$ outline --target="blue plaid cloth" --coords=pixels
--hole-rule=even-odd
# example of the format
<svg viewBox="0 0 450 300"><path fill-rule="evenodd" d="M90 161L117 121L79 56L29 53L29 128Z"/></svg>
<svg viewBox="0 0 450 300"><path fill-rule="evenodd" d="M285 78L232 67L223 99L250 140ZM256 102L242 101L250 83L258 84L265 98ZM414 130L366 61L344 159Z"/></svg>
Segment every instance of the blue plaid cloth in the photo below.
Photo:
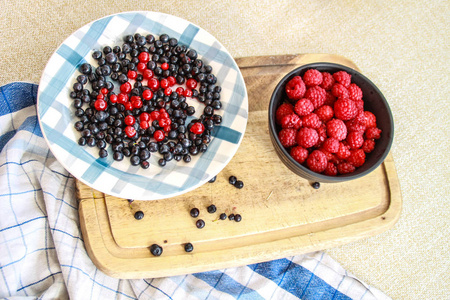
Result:
<svg viewBox="0 0 450 300"><path fill-rule="evenodd" d="M7 299L200 299L391 299L375 288L368 286L350 274L323 252L318 252L235 268L156 279L122 280L109 277L95 267L86 252L79 225L77 201L75 197L74 179L58 162L49 150L41 132L36 114L36 103L37 85L26 83L12 83L0 88L0 298Z"/></svg>

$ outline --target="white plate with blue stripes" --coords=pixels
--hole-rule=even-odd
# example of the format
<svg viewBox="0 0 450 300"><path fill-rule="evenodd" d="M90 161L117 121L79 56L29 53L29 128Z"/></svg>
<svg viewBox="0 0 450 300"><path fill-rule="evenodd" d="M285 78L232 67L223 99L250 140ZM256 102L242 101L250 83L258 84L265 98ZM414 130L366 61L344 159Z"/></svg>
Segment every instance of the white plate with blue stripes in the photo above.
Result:
<svg viewBox="0 0 450 300"><path fill-rule="evenodd" d="M37 104L39 122L44 136L52 152L60 163L76 178L91 187L106 194L126 199L147 200L155 200L177 196L193 190L207 182L224 168L235 154L244 136L248 115L248 97L243 77L236 63L224 46L206 31L190 22L174 16L155 12L138 11L111 15L92 22L79 29L65 40L52 55L42 75L39 87ZM95 65L91 54L95 50L100 50L105 46L122 45L124 35L137 33L152 34L156 37L164 33L177 39L179 43L196 50L199 58L213 67L213 72L217 78L217 84L222 87L221 98L222 108L216 112L223 117L222 125L217 126L206 152L193 156L190 163L171 161L164 167L158 166L159 154L154 152L150 159L150 167L146 169L131 165L128 159L119 162L112 159L112 150L108 149L109 155L105 158L99 158L97 147L84 147L77 145L80 134L73 126L77 119L74 114L73 101L69 95L79 73L78 68L82 63L87 62Z"/></svg>

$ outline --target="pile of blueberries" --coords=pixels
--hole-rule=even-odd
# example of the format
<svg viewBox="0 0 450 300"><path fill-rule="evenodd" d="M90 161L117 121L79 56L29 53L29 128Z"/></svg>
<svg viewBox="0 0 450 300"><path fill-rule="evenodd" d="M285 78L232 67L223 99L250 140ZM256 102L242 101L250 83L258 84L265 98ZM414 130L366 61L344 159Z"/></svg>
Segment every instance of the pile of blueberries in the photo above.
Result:
<svg viewBox="0 0 450 300"><path fill-rule="evenodd" d="M170 160L190 162L193 156L206 151L211 140L214 128L222 123L222 117L215 112L223 107L220 98L221 88L217 83L217 78L212 72L212 67L199 59L196 51L178 43L177 39L162 34L157 38L151 34L145 36L137 34L124 36L123 46L107 46L100 50L93 51L92 56L96 61L97 67L87 63L80 64L79 70L81 74L77 76L76 81L70 94L75 110L75 114L79 119L74 126L81 134L78 143L82 146L99 147L99 158L108 156L107 147L110 143L114 161L120 161L129 156L131 164L145 169L149 167L149 159L152 152L158 152L161 157L158 162L162 167ZM163 111L170 120L170 126L162 126L158 120L150 120L146 126L141 126L138 120L143 113L149 114ZM193 98L205 105L201 117L194 117L195 109L186 99ZM152 74L153 83L149 86L149 77L143 78L143 70ZM185 85L190 78L196 87L189 89ZM137 122L126 124L125 119L131 115ZM142 101L129 104L124 102L133 97ZM131 84L131 89L124 95L122 86ZM173 89L167 87L167 81L172 81ZM142 62L139 58L148 56L148 60ZM191 127L197 123L201 123L199 132L198 126ZM155 132L159 133L159 138L155 140ZM144 51L149 55L141 55Z"/></svg>

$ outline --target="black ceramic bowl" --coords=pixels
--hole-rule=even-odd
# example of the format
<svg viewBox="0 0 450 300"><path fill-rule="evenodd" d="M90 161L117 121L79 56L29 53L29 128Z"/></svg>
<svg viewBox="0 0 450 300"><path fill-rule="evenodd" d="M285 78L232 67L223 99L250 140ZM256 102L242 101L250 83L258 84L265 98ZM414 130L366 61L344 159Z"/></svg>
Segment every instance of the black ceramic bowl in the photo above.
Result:
<svg viewBox="0 0 450 300"><path fill-rule="evenodd" d="M321 62L304 65L288 73L277 85L272 95L269 106L269 129L271 140L280 159L288 168L296 174L308 180L318 182L326 182L330 183L347 181L359 178L368 174L374 170L384 161L390 150L393 141L394 131L394 127L392 114L388 104L385 98L378 88L366 77L357 71L342 65ZM285 86L287 82L297 75L302 76L309 69L316 69L322 72L328 72L332 74L342 70L348 72L352 77L351 81L359 86L363 92L364 110L372 112L376 116L377 122L377 127L382 129L381 138L376 141L375 149L370 153L366 155L366 162L352 173L334 176L329 176L311 171L311 170L294 160L289 153L281 144L278 137L278 133L281 129L277 123L275 115L277 109L287 97L285 91Z"/></svg>

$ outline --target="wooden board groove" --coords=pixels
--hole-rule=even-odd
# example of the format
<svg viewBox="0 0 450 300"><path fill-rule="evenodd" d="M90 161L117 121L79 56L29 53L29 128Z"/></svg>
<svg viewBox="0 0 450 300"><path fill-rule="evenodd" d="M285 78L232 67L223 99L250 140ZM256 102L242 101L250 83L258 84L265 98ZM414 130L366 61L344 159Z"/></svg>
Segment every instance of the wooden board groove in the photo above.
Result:
<svg viewBox="0 0 450 300"><path fill-rule="evenodd" d="M271 93L278 81L288 72L299 65L319 61L335 62L357 69L356 65L345 57L326 54L304 54L263 57L249 57L236 59L245 80L249 97L249 117L247 129L241 146L229 164L217 177L216 183L208 183L189 193L173 198L155 201L133 201L131 208L127 200L105 195L77 181L80 223L87 251L96 266L110 276L121 278L141 278L160 277L205 271L265 261L329 248L381 233L393 226L399 217L402 203L399 184L392 155L388 155L384 163L369 175L351 182L324 184L317 190L313 189L309 182L293 174L281 163L272 146L268 132L267 109ZM207 226L200 230L195 227L195 219L189 216L189 210L194 206L199 208ZM240 223L216 220L221 212L242 214L243 219ZM228 184L229 175L234 175L243 180L245 185L241 191ZM164 247L162 257L153 257L147 248L154 242ZM185 253L183 247L185 242L191 242L195 245L193 253ZM133 213L138 210L144 211L145 215L142 220L134 220ZM218 209L215 214L208 214L205 207L214 203Z"/></svg>

